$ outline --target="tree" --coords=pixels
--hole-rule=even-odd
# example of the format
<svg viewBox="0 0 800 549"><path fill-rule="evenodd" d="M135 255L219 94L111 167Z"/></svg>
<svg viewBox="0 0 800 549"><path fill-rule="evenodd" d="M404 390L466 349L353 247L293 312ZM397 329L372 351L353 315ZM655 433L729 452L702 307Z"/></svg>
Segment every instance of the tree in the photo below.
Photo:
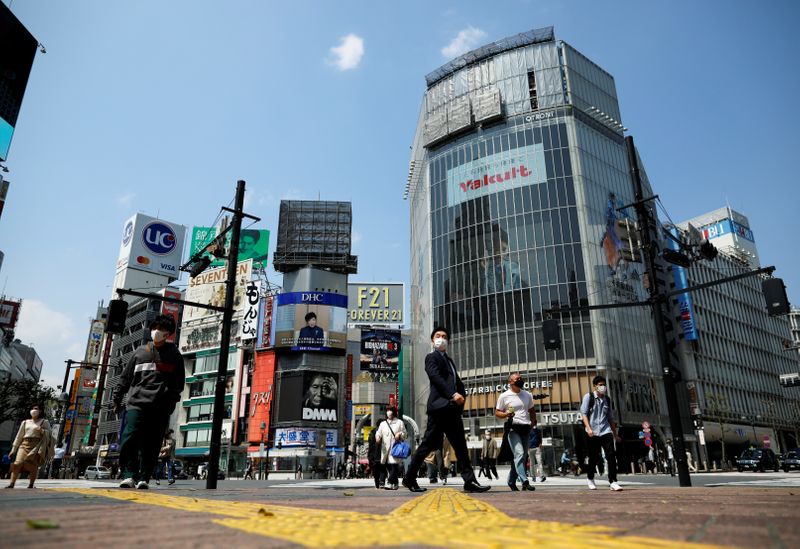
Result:
<svg viewBox="0 0 800 549"><path fill-rule="evenodd" d="M723 418L728 415L730 411L725 397L716 393L710 392L706 394L706 399L708 406L708 412L712 419L719 423L721 434L720 438L722 457L722 467L726 469L727 465L725 446L725 434L728 430Z"/></svg>
<svg viewBox="0 0 800 549"><path fill-rule="evenodd" d="M10 420L15 421L29 418L29 411L33 405L43 406L45 413L53 409L56 401L55 391L50 387L44 385L37 381L23 379L21 380L11 380L0 382L0 424Z"/></svg>

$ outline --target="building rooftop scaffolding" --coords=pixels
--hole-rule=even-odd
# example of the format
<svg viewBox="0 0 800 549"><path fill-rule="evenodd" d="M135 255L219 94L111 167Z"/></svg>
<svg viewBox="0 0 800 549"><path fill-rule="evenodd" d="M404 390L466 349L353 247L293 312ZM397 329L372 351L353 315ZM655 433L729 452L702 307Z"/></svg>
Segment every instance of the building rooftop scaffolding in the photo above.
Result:
<svg viewBox="0 0 800 549"><path fill-rule="evenodd" d="M289 201L283 200L280 207L278 234L276 250L274 254L273 267L279 272L290 272L308 266L312 266L346 274L357 273L357 257L351 254L352 208L350 202L318 201Z"/></svg>
<svg viewBox="0 0 800 549"><path fill-rule="evenodd" d="M502 52L529 45L539 43L555 41L554 27L550 26L536 29L510 36L468 52L445 64L425 76L427 86L431 87L437 82L465 67Z"/></svg>

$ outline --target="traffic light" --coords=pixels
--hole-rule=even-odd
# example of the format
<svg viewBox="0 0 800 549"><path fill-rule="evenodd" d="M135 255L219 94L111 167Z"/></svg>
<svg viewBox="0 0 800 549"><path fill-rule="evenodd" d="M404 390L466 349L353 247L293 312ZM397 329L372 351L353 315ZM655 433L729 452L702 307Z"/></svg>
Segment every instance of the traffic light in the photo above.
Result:
<svg viewBox="0 0 800 549"><path fill-rule="evenodd" d="M770 316L776 316L789 314L790 308L785 286L781 278L770 278L762 281L762 291L764 295L768 312Z"/></svg>
<svg viewBox="0 0 800 549"><path fill-rule="evenodd" d="M709 240L705 239L699 243L698 248L698 253L701 258L710 261L717 257L718 251Z"/></svg>
<svg viewBox="0 0 800 549"><path fill-rule="evenodd" d="M547 350L559 350L562 348L559 322L555 319L547 319L542 322L542 332L544 340L544 348Z"/></svg>
<svg viewBox="0 0 800 549"><path fill-rule="evenodd" d="M128 310L128 304L125 300L115 299L109 302L108 313L105 331L106 333L117 334L123 333Z"/></svg>
<svg viewBox="0 0 800 549"><path fill-rule="evenodd" d="M209 267L212 261L208 256L204 256L195 262L189 272L190 277L196 277Z"/></svg>
<svg viewBox="0 0 800 549"><path fill-rule="evenodd" d="M664 260L672 264L677 265L681 267L688 268L691 266L691 259L680 251L674 250L667 248L662 251L662 256Z"/></svg>

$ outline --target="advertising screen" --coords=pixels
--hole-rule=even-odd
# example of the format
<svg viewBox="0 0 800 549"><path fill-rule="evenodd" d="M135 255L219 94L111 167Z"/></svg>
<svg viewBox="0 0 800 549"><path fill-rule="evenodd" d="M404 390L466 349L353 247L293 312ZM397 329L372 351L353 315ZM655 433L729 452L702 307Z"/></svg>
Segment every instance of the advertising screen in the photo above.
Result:
<svg viewBox="0 0 800 549"><path fill-rule="evenodd" d="M360 357L361 371L398 373L398 369L401 346L401 332L397 330L361 329L361 353Z"/></svg>
<svg viewBox="0 0 800 549"><path fill-rule="evenodd" d="M240 234L238 259L239 263L253 258L254 268L267 267L270 230L243 229ZM216 227L201 227L195 226L192 231L189 255L191 257L208 244L215 238L217 231ZM212 267L219 267L224 265L224 260L214 259L211 264ZM226 246L231 239L227 238Z"/></svg>
<svg viewBox="0 0 800 549"><path fill-rule="evenodd" d="M338 419L340 388L341 383L338 374L328 372L303 370L289 373L284 373L279 380L279 401L277 417L277 422L310 421L336 423Z"/></svg>
<svg viewBox="0 0 800 549"><path fill-rule="evenodd" d="M354 326L387 325L402 325L404 321L404 312L405 296L403 283L357 283L348 283L348 323Z"/></svg>
<svg viewBox="0 0 800 549"><path fill-rule="evenodd" d="M288 348L294 351L319 351L344 350L346 346L347 316L347 296L339 294L323 292L293 292L276 295L275 306L273 324L275 332L273 343L276 347Z"/></svg>

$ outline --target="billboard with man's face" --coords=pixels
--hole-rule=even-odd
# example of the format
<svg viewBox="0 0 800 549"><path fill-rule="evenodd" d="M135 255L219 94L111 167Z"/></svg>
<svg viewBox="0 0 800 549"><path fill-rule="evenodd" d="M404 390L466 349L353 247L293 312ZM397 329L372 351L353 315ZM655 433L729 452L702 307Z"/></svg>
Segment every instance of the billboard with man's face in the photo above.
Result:
<svg viewBox="0 0 800 549"><path fill-rule="evenodd" d="M339 375L334 373L319 371L294 371L282 373L279 380L277 423L306 421L336 423L338 419L340 388L341 384Z"/></svg>
<svg viewBox="0 0 800 549"><path fill-rule="evenodd" d="M270 230L244 229L240 232L238 261L242 262L252 258L254 268L267 267ZM214 227L193 227L189 253L189 257L193 257L195 253L202 249L215 238L218 230ZM223 259L214 259L210 266L219 267L225 264ZM229 236L226 240L226 247L230 241Z"/></svg>
<svg viewBox="0 0 800 549"><path fill-rule="evenodd" d="M273 326L276 335L272 340L275 347L289 348L294 351L321 351L342 350L346 349L347 315L347 296L328 292L291 292L275 295Z"/></svg>

